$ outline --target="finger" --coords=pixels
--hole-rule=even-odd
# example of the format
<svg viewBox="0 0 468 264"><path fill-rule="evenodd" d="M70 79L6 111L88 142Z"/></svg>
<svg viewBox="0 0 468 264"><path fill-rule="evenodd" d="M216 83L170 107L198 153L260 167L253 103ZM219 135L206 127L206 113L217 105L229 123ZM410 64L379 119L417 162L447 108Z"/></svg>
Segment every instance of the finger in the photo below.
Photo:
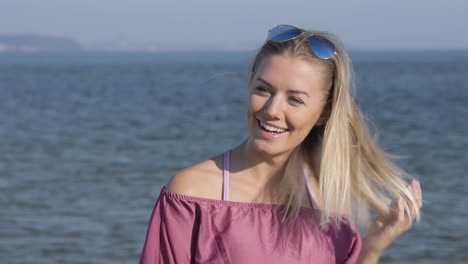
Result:
<svg viewBox="0 0 468 264"><path fill-rule="evenodd" d="M417 184L416 180L412 180L411 185L410 183L411 188L410 189L414 199L416 200L414 201L418 201L419 199L418 191L417 188Z"/></svg>
<svg viewBox="0 0 468 264"><path fill-rule="evenodd" d="M410 217L406 215L405 211L403 207L403 198L401 197L398 198L397 209L398 216L397 219L398 229L403 231L408 229L409 225L409 224L411 221Z"/></svg>
<svg viewBox="0 0 468 264"><path fill-rule="evenodd" d="M410 193L414 195L413 185L415 181L413 180L407 185L407 189L408 189Z"/></svg>
<svg viewBox="0 0 468 264"><path fill-rule="evenodd" d="M399 229L403 232L407 230L411 227L412 220L405 212L403 204L403 199L401 196L398 200L397 208L398 212L398 219L397 217Z"/></svg>
<svg viewBox="0 0 468 264"><path fill-rule="evenodd" d="M407 187L410 194L414 199L415 201L417 200L416 195L416 191L414 185L415 181L413 180L409 183L408 187Z"/></svg>
<svg viewBox="0 0 468 264"><path fill-rule="evenodd" d="M419 181L416 181L416 187L417 195L417 199L419 203L418 206L419 204L419 209L421 209L423 204L422 193L422 191L421 186Z"/></svg>
<svg viewBox="0 0 468 264"><path fill-rule="evenodd" d="M405 213L403 207L403 201L402 197L399 197L397 203L397 218L399 222L403 222L405 219Z"/></svg>
<svg viewBox="0 0 468 264"><path fill-rule="evenodd" d="M417 180L413 179L410 184L409 183L408 189L412 195L415 202L415 207L411 206L410 205L411 212L411 216L409 217L410 223L415 219L419 212L422 206L422 193L419 182Z"/></svg>
<svg viewBox="0 0 468 264"><path fill-rule="evenodd" d="M417 208L414 209L419 211L422 206L422 193L419 181L415 180L413 180L411 184L411 188L413 195L414 198L417 204Z"/></svg>
<svg viewBox="0 0 468 264"><path fill-rule="evenodd" d="M392 203L390 207L390 214L392 214L397 215L398 209L398 202L400 198L401 200L401 196L398 196Z"/></svg>
<svg viewBox="0 0 468 264"><path fill-rule="evenodd" d="M418 207L419 207L421 199L421 195L420 188L417 181L413 181L412 183L412 187L413 193L415 200L417 203Z"/></svg>
<svg viewBox="0 0 468 264"><path fill-rule="evenodd" d="M393 223L393 228L396 230L404 230L407 222L405 214L403 207L403 198L401 197L400 196L397 200L396 206L394 211L395 213L395 219Z"/></svg>
<svg viewBox="0 0 468 264"><path fill-rule="evenodd" d="M410 181L412 182L408 185L408 189L410 193L414 198L415 196L415 192L413 187L414 181Z"/></svg>
<svg viewBox="0 0 468 264"><path fill-rule="evenodd" d="M398 216L398 212L397 203L398 199L394 199L396 200L393 200L389 207L389 209L388 211L384 213L385 212L380 213L376 219L378 221L379 221L385 225L397 221Z"/></svg>

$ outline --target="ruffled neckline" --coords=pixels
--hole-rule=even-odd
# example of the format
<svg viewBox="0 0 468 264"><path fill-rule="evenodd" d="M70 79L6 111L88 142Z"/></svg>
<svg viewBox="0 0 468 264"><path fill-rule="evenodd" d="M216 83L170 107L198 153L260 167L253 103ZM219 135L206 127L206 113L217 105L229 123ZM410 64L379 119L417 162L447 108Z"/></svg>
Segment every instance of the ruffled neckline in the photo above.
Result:
<svg viewBox="0 0 468 264"><path fill-rule="evenodd" d="M188 195L181 194L170 191L164 186L162 187L161 194L174 199L187 201L198 202L206 204L218 205L223 206L227 206L243 208L254 208L275 209L279 209L284 208L284 205L276 204L260 203L250 202L228 201L208 198L192 196ZM299 210L302 212L304 211L312 212L316 210L316 209L309 207L303 207Z"/></svg>

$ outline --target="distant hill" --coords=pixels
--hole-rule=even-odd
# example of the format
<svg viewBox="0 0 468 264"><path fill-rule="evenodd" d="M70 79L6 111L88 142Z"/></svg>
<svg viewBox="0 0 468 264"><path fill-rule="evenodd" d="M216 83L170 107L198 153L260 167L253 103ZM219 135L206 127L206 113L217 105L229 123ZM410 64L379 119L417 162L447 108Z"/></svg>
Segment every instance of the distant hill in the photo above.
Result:
<svg viewBox="0 0 468 264"><path fill-rule="evenodd" d="M56 37L33 34L0 34L0 52L38 52L49 51L53 52L58 51L77 51L82 49L79 43L71 39L66 38L62 37Z"/></svg>

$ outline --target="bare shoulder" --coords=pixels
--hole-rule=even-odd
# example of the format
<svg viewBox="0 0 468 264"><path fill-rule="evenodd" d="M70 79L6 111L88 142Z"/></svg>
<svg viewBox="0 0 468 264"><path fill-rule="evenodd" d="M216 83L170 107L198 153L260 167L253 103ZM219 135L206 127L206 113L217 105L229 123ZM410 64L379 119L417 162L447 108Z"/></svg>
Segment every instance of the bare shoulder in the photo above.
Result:
<svg viewBox="0 0 468 264"><path fill-rule="evenodd" d="M220 199L222 194L222 185L223 155L217 155L217 156L182 170L177 173L170 180L167 186L168 191L185 195L213 199Z"/></svg>

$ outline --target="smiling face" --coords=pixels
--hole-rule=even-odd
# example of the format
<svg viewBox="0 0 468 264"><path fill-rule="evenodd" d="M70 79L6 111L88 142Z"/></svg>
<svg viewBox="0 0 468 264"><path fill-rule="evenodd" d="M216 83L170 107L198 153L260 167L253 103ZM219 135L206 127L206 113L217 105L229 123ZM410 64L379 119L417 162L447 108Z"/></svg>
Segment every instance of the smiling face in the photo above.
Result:
<svg viewBox="0 0 468 264"><path fill-rule="evenodd" d="M323 125L327 120L321 114L326 102L328 83L325 77L325 67L300 58L287 55L274 55L266 58L260 63L249 86L248 113L249 143L259 151L273 155L291 151L303 141L315 125Z"/></svg>

